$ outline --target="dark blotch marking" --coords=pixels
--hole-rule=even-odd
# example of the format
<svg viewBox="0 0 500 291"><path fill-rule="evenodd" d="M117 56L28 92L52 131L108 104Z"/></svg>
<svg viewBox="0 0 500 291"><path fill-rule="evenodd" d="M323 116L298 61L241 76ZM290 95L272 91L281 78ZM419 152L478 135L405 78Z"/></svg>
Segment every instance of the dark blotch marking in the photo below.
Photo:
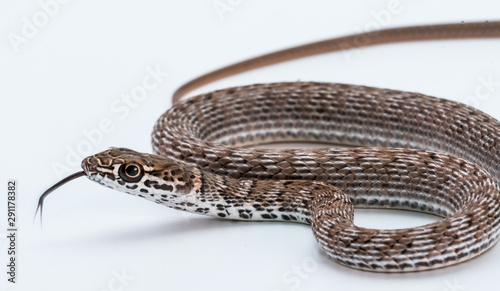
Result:
<svg viewBox="0 0 500 291"><path fill-rule="evenodd" d="M261 214L261 217L265 219L276 219L277 217L277 215L273 214Z"/></svg>
<svg viewBox="0 0 500 291"><path fill-rule="evenodd" d="M165 184L161 184L159 185L154 185L152 186L156 189L159 189L172 192L173 190L173 186Z"/></svg>
<svg viewBox="0 0 500 291"><path fill-rule="evenodd" d="M147 180L144 182L145 186L150 188L154 186L154 185L158 185L158 182L149 180Z"/></svg>

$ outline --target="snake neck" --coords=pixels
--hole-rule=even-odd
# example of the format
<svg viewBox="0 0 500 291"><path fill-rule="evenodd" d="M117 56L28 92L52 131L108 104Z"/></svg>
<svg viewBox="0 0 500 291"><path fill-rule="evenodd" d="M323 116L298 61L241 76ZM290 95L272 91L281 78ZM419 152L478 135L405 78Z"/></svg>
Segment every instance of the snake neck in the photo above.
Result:
<svg viewBox="0 0 500 291"><path fill-rule="evenodd" d="M178 210L215 217L235 220L282 221L296 222L310 224L315 210L329 203L343 204L343 207L331 207L341 211L331 215L339 215L343 217L348 217L347 221L352 221L352 206L347 196L332 186L311 181L288 181L232 179L226 176L222 176L192 168L185 169L189 171L189 186L175 187L161 182L169 179L164 177L160 179L150 179L145 181L143 186L127 192L130 194L135 195L165 206ZM144 187L148 188L146 193Z"/></svg>

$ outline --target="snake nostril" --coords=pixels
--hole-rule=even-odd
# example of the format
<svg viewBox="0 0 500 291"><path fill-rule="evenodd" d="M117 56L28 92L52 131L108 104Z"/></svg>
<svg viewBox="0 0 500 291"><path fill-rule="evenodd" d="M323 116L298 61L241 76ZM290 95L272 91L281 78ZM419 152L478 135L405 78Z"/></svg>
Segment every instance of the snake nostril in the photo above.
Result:
<svg viewBox="0 0 500 291"><path fill-rule="evenodd" d="M82 160L81 166L83 170L87 173L88 173L88 162L87 160L89 159L85 158L87 159Z"/></svg>
<svg viewBox="0 0 500 291"><path fill-rule="evenodd" d="M81 165L82 169L88 174L90 172L95 172L96 169L96 165L90 162L90 159L92 158L86 158L82 161Z"/></svg>

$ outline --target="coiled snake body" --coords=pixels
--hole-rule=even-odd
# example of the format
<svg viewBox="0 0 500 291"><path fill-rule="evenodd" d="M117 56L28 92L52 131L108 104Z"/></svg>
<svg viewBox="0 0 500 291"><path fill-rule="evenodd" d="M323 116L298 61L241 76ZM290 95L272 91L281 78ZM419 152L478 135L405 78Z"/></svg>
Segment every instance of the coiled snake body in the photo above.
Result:
<svg viewBox="0 0 500 291"><path fill-rule="evenodd" d="M498 240L500 228L500 189L497 182L500 178L500 122L480 111L459 103L415 93L343 84L302 82L242 86L203 94L178 103L160 117L154 129L152 137L155 155L139 153L128 149L114 148L87 158L81 163L85 173L78 173L109 187L177 209L229 219L294 221L311 224L314 236L323 250L334 260L347 266L365 270L387 272L403 272L432 269L455 264L483 253ZM353 207L366 207L404 209L429 213L444 217L441 221L414 228L390 230L361 229L353 224ZM241 147L265 143L287 141L323 142L360 147L340 149L336 148L272 150ZM202 77L181 88L176 98L193 88L226 75L250 69L231 66ZM500 23L489 23L490 35L500 36ZM437 34L423 33L427 27L417 30L423 38L441 38ZM454 29L435 26L441 35L453 34ZM482 24L463 25L464 31L474 26ZM263 66L255 60L253 67ZM293 58L288 55L280 60Z"/></svg>

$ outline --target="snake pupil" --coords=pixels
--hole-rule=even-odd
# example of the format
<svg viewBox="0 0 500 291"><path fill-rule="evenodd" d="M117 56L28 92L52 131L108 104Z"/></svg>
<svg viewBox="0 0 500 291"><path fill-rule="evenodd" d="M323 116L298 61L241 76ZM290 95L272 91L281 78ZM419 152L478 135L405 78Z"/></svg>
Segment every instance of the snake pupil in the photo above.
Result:
<svg viewBox="0 0 500 291"><path fill-rule="evenodd" d="M122 165L119 169L118 173L119 175L124 181L134 183L140 181L144 175L144 173L141 165L135 164L129 164L125 165Z"/></svg>
<svg viewBox="0 0 500 291"><path fill-rule="evenodd" d="M139 173L139 168L135 165L129 165L125 168L125 172L128 176L133 177L137 177L137 176Z"/></svg>

